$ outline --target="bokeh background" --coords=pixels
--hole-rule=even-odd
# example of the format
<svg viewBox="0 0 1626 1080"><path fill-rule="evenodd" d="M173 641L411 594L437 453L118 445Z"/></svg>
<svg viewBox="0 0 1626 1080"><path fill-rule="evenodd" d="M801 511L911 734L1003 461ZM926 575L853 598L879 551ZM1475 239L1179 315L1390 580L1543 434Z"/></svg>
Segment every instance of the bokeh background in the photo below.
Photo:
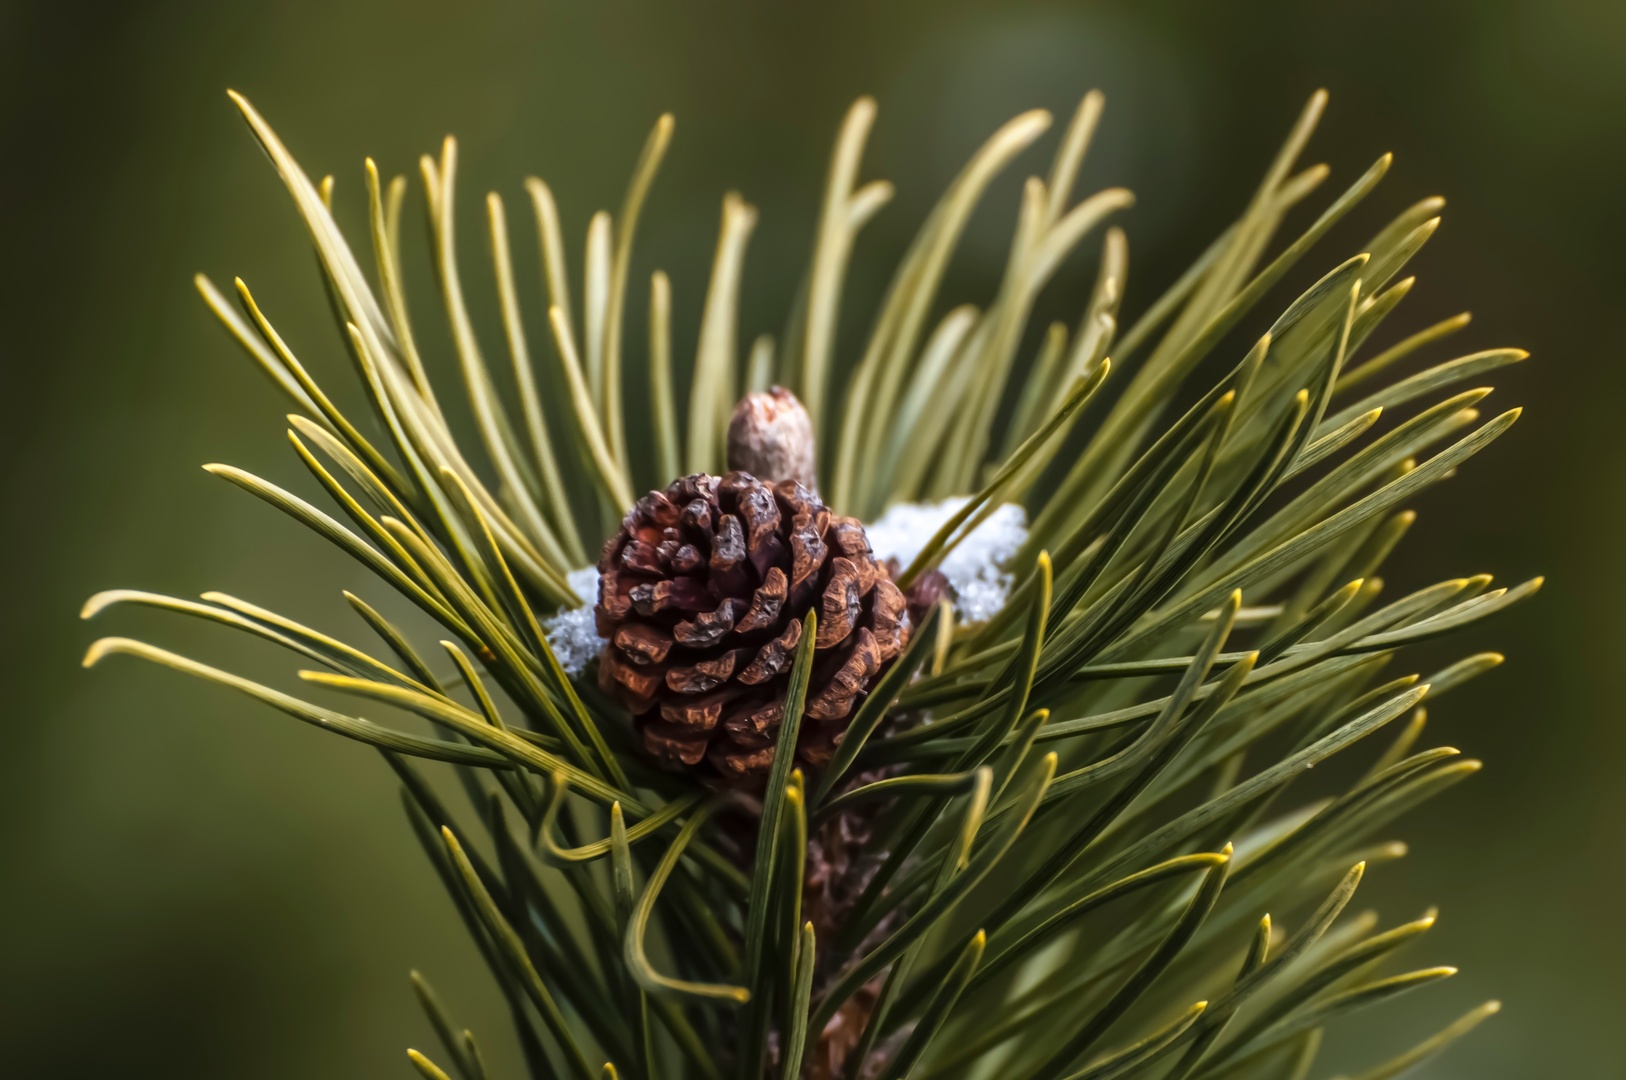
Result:
<svg viewBox="0 0 1626 1080"><path fill-rule="evenodd" d="M493 1003L475 956L401 822L393 782L374 754L192 681L128 662L83 674L77 660L95 631L75 619L84 596L118 584L186 594L220 588L336 630L352 626L336 589L380 590L312 537L197 468L226 460L287 483L300 472L283 439L282 405L196 302L191 274L243 275L300 352L335 384L347 381L305 240L275 177L223 95L229 85L250 95L313 173L335 172L345 221L359 228L362 154L404 173L449 130L462 137L466 274L479 283L477 194L493 188L510 197L517 250L533 261L520 180L534 171L555 185L576 262L588 214L615 206L646 129L663 109L678 114L677 139L646 215L634 281L659 264L675 279L679 342L692 341L723 190L737 188L759 207L742 333L776 329L807 254L828 150L844 107L861 92L882 102L863 175L895 180L899 196L862 240L849 296L873 295L920 217L967 154L1004 118L1037 105L1065 115L1091 86L1106 90L1109 110L1084 182L1132 186L1130 310L1139 309L1239 210L1306 95L1324 84L1333 102L1308 159L1328 161L1339 187L1385 149L1398 163L1355 227L1311 261L1318 272L1416 197L1447 194L1446 226L1416 263L1422 285L1392 322L1403 332L1466 308L1477 316L1460 350L1516 343L1535 355L1503 376L1493 404L1529 406L1516 430L1430 498L1391 575L1401 587L1474 571L1551 577L1540 597L1458 644L1505 649L1511 662L1441 704L1430 730L1489 763L1483 774L1402 826L1413 856L1374 875L1362 897L1397 918L1442 905L1427 959L1461 963L1457 980L1365 1019L1333 1043L1330 1064L1375 1060L1491 995L1506 1001L1504 1014L1421 1074L1433 1079L1626 1076L1622 677L1623 309L1621 165L1626 164L1626 6L1614 0L1147 3L932 0L882 3L437 3L420 0L10 1L0 7L0 393L4 516L0 936L0 1072L31 1077L336 1078L407 1075L401 1048L429 1040L404 976L421 966L467 1019ZM975 300L997 281L1022 172L1044 167L1040 150L993 190L948 288ZM254 672L264 653L192 626L125 614L118 626ZM421 321L433 326L423 248L408 247ZM1086 260L1056 287L1070 312L1092 270Z"/></svg>

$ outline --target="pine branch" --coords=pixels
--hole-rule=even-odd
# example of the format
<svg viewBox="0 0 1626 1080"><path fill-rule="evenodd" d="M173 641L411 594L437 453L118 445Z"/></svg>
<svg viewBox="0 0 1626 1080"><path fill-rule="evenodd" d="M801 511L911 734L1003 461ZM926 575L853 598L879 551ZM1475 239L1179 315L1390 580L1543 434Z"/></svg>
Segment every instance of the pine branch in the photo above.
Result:
<svg viewBox="0 0 1626 1080"><path fill-rule="evenodd" d="M454 355L423 355L401 290L404 181L365 163L373 280L334 221L332 178L314 184L257 111L232 95L305 220L369 414L345 416L240 280L237 307L201 276L197 287L232 339L293 405L293 451L351 524L263 479L222 464L208 468L337 546L441 627L449 673L371 597L343 594L384 652L215 591L195 601L124 589L91 597L83 617L131 603L218 623L316 664L293 694L125 637L96 641L84 663L129 654L237 691L307 723L381 749L402 780L409 821L509 1007L462 1029L420 975L413 980L447 1066L409 1050L419 1076L485 1080L480 1040L515 1037L532 1076L845 1080L1304 1076L1329 1025L1448 976L1446 967L1386 974L1383 966L1434 917L1378 932L1375 918L1343 915L1367 867L1400 856L1392 822L1478 770L1452 747L1427 747L1423 706L1502 661L1481 652L1424 677L1379 675L1410 646L1496 615L1540 586L1454 578L1386 602L1379 566L1413 526L1412 503L1512 426L1518 409L1482 421L1476 380L1526 355L1496 348L1404 371L1468 321L1457 315L1363 355L1415 285L1399 275L1436 230L1438 201L1415 203L1296 298L1279 287L1390 172L1386 154L1285 245L1275 236L1328 174L1297 164L1326 103L1315 95L1237 220L1149 307L1128 290L1125 233L1106 232L1096 283L1076 322L1029 328L1034 303L1058 269L1131 197L1120 189L1072 197L1103 100L1084 98L1045 177L1025 185L1005 273L993 297L942 297L945 268L992 179L1039 139L1051 117L1029 112L998 131L955 179L902 257L862 348L843 356L843 294L857 234L890 199L890 184L858 181L876 103L858 101L838 135L808 274L781 333L739 357L740 289L757 210L728 194L691 369L674 363L671 281L653 274L646 358L623 335L635 231L674 124L657 120L618 212L592 218L577 307L552 189L531 178L553 356L531 348L501 199L485 202L501 326L476 327L456 262L456 143L421 162L431 254ZM776 381L801 389L824 468L825 492L688 478L634 505L642 432L659 474L722 469L733 402ZM599 569L684 565L660 587L711 591L666 616L667 592L581 594L586 554L627 514ZM942 501L888 571L871 545L883 509ZM1398 1077L1497 1010L1491 1002L1359 1079ZM455 365L478 429L468 446L448 427L431 381ZM409 759L453 769L469 805L446 807ZM649 415L629 410L622 388L632 362L648 363ZM677 513L715 529L709 553L678 549ZM716 523L756 497L748 539ZM510 373L488 365L481 334L501 333ZM1311 769L1341 754L1366 760L1342 779ZM569 657L601 649L596 686ZM349 712L306 699L322 691L346 694ZM794 582L768 575L795 545ZM984 542L1012 514L1032 528ZM1398 730L1380 750L1362 744L1390 724ZM993 617L970 597L993 589ZM1142 314L1118 335L1123 305Z"/></svg>

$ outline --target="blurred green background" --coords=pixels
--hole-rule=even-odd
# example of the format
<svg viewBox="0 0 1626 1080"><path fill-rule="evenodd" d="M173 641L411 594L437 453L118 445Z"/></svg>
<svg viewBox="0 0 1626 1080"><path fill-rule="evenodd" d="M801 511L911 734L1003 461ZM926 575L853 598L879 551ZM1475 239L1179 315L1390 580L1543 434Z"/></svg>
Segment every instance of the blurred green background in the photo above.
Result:
<svg viewBox="0 0 1626 1080"><path fill-rule="evenodd" d="M751 248L742 335L776 329L808 251L826 157L842 110L861 92L882 104L863 175L895 180L899 196L861 241L849 297L870 297L952 171L1000 121L1034 105L1068 113L1087 88L1104 88L1109 108L1084 184L1132 186L1130 311L1139 310L1240 208L1307 94L1325 84L1333 102L1308 158L1331 163L1338 188L1385 149L1398 164L1349 234L1311 261L1318 272L1416 197L1448 195L1445 228L1418 260L1421 286L1393 322L1405 332L1466 308L1477 316L1459 350L1522 344L1535 358L1504 375L1492 404L1530 406L1518 429L1430 498L1390 577L1403 587L1474 571L1552 575L1542 595L1453 648L1503 648L1511 663L1441 704L1430 731L1489 763L1483 774L1402 826L1413 856L1374 875L1362 897L1397 919L1438 901L1444 914L1426 959L1461 963L1459 979L1365 1019L1334 1042L1329 1065L1376 1060L1491 995L1506 1001L1504 1014L1422 1074L1433 1079L1626 1076L1622 734L1622 500L1621 168L1626 149L1626 6L1615 0L1216 4L1043 2L448 4L411 0L89 3L0 4L3 383L6 725L0 784L6 855L0 914L0 1071L8 1076L339 1077L407 1075L402 1047L429 1041L404 976L422 967L466 1020L495 1005L475 956L401 821L393 782L374 754L207 687L127 661L86 675L77 660L94 633L74 617L87 594L118 585L189 594L216 587L343 633L356 629L336 590L383 591L312 537L197 468L215 459L297 483L279 401L196 302L191 274L242 275L319 377L348 381L303 234L274 175L223 95L227 85L248 93L314 174L336 173L342 223L359 228L362 155L405 173L450 130L463 140L462 225L478 318L491 316L477 227L479 193L504 192L524 273L535 271L522 177L543 174L559 195L576 267L588 214L616 206L644 133L663 109L678 114L677 139L646 215L636 279L658 264L673 273L680 342L692 341L723 190L737 187L764 213ZM1042 168L1042 152L1025 157L976 220L948 293L979 300L995 287L1022 172ZM274 671L261 651L184 623L123 614L116 626L249 671ZM422 244L408 232L420 323L435 327ZM1093 268L1080 265L1053 290L1070 315Z"/></svg>

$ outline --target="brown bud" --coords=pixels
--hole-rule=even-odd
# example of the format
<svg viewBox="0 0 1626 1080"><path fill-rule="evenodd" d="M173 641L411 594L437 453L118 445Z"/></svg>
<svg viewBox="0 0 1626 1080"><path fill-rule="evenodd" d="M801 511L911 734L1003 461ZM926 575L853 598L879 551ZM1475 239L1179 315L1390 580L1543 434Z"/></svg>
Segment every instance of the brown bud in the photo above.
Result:
<svg viewBox="0 0 1626 1080"><path fill-rule="evenodd" d="M769 484L789 480L798 482L811 491L817 491L814 437L810 417L795 395L783 387L775 386L769 392L749 392L735 408L727 431L727 465L729 470L748 473Z"/></svg>

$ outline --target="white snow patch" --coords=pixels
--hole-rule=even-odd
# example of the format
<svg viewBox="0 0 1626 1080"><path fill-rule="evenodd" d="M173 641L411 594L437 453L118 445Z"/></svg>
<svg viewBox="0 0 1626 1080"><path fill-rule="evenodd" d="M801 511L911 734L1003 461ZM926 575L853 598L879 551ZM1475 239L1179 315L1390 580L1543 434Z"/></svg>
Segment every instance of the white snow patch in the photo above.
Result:
<svg viewBox="0 0 1626 1080"><path fill-rule="evenodd" d="M939 568L949 582L958 620L968 624L986 621L1005 606L1014 578L1004 567L1027 540L1026 512L1017 504L1000 505L944 559ZM898 504L865 529L877 560L895 559L905 569L948 519L968 502L967 497L954 497L935 504ZM579 608L561 610L545 621L542 628L564 671L573 678L579 676L604 643L597 633L593 613L598 594L598 573L595 566L571 571L567 579L572 589L586 602Z"/></svg>
<svg viewBox="0 0 1626 1080"><path fill-rule="evenodd" d="M1002 504L956 546L938 567L949 581L959 622L976 623L989 619L1005 605L1014 577L1004 567L1027 539L1027 523L1024 508L1015 504ZM892 507L876 522L865 529L877 559L895 558L905 569L945 523L968 502L968 497L954 497L935 504L900 504Z"/></svg>
<svg viewBox="0 0 1626 1080"><path fill-rule="evenodd" d="M563 669L572 678L579 676L586 666L599 652L602 642L596 631L594 609L598 596L599 574L596 567L590 566L569 572L567 576L568 585L585 601L581 607L562 609L544 622L543 631Z"/></svg>

